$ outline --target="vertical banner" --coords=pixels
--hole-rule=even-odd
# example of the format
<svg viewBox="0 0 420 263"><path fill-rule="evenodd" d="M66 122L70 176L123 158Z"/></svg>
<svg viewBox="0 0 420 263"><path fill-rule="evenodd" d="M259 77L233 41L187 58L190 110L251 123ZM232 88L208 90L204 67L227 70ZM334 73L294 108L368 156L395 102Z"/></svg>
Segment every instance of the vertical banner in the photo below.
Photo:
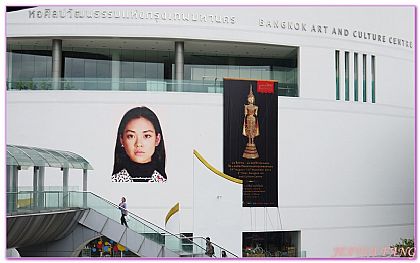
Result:
<svg viewBox="0 0 420 263"><path fill-rule="evenodd" d="M224 78L224 85L223 101L224 111L224 173L236 178L243 180L243 207L274 207L278 206L278 167L277 169L278 158L278 84L276 81L262 80L252 80L232 79Z"/></svg>

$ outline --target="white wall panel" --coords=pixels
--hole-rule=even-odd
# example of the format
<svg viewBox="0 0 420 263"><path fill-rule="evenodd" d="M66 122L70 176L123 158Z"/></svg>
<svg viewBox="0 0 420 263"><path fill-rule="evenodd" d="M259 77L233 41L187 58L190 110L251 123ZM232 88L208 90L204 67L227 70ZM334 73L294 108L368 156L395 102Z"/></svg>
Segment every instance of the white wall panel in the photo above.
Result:
<svg viewBox="0 0 420 263"><path fill-rule="evenodd" d="M389 42L395 37L414 42L414 7L251 7L120 7L76 7L81 10L110 10L117 11L137 9L144 12L212 15L234 17L234 23L198 22L179 20L131 19L29 18L30 9L7 13L7 38L29 38L29 37L85 39L129 38L195 41L200 40L219 41L227 47L233 42L273 44L298 47L299 98L279 97L279 165L279 208L230 208L227 202L219 206L216 214L208 218L193 201L216 205L220 200L193 191L200 188L207 192L206 183L228 195L234 193L216 177L202 181L194 181L194 149L198 150L212 165L221 170L223 166L223 103L221 94L95 91L7 91L6 119L7 143L72 151L85 157L95 169L88 172L88 189L116 203L126 195L129 210L163 227L166 214L173 205L179 202L181 232L197 232L211 235L216 242L238 252L241 241L240 231L266 231L301 230L301 247L308 257L332 257L335 248L341 246L363 246L380 248L398 242L401 237L413 237L414 201L414 48L398 46ZM166 148L168 181L164 184L119 184L110 182L117 128L123 114L131 108L142 105L148 106L158 115L163 131ZM350 51L350 62L354 52L359 53L359 101L344 101L344 51ZM340 50L340 101L335 101L335 50ZM46 185L62 185L62 172L58 169L46 169ZM376 76L376 104L371 103L371 74L370 61L375 54ZM386 42L381 42L353 37L354 30L384 35ZM367 102L363 103L362 80L363 54L367 54ZM233 234L223 236L222 216L230 214L237 224L231 221ZM20 171L19 185L32 185L32 169ZM69 185L82 185L82 171L70 171ZM281 29L281 22L305 24L309 30ZM333 27L349 30L349 36L331 35ZM327 33L311 32L311 25L326 27ZM353 98L353 67L350 63L350 98ZM35 12L47 9L69 9L62 6L34 8ZM237 78L238 69L230 65L228 74ZM267 27L267 21L280 22L280 28ZM200 227L195 223L200 220Z"/></svg>
<svg viewBox="0 0 420 263"><path fill-rule="evenodd" d="M238 218L237 231L261 231L302 230L302 249L308 251L308 256L328 256L332 247L323 248L322 243L342 240L330 229L351 227L353 232L344 229L348 243L357 243L358 236L372 230L372 238L377 244L398 242L395 236L404 237L412 233L406 229L413 229L414 177L414 112L411 108L375 104L279 97L279 208L240 208L232 218ZM193 149L198 150L212 165L221 171L223 166L222 103L222 94L91 91L9 91L7 95L7 143L73 151L85 157L95 169L88 174L88 190L117 203L123 195L127 197L129 210L163 227L166 214L176 202L180 202L180 216L181 232L192 232L195 219L207 217L204 213L193 212L194 200L207 200L193 189L205 187L209 182L199 185L194 184L193 171L194 164ZM167 167L168 181L164 184L140 183L111 183L110 178L112 171L116 132L120 119L128 109L145 104L157 113L163 130L167 154ZM212 233L217 243L241 243L239 232L233 240L231 236L223 237L210 222L208 231L201 228L200 234ZM46 184L62 185L61 170L46 169ZM82 184L81 171L70 171L70 184ZM375 230L379 224L391 234L380 242ZM21 185L31 185L32 178L30 170L20 182ZM319 228L325 233L315 243L311 234ZM220 206L216 216L232 212L228 206ZM217 189L224 185L216 180L209 183ZM53 183L49 182L50 171L56 179ZM216 223L224 220L213 218Z"/></svg>

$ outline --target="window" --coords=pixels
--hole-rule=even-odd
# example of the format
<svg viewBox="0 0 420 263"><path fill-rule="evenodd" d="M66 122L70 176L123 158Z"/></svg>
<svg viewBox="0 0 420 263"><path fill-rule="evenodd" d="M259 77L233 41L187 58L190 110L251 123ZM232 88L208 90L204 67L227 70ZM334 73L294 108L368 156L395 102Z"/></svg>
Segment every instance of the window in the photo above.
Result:
<svg viewBox="0 0 420 263"><path fill-rule="evenodd" d="M366 58L367 58L366 54L363 54L363 102L366 102L367 100L367 92L366 87L367 89L366 84L367 84L366 81L366 70L367 72L366 65Z"/></svg>
<svg viewBox="0 0 420 263"><path fill-rule="evenodd" d="M345 52L345 100L348 101L349 101L349 96L350 92L349 91L349 52Z"/></svg>
<svg viewBox="0 0 420 263"><path fill-rule="evenodd" d="M339 67L339 52L337 49L335 52L335 60L336 78L336 100L340 100L340 84Z"/></svg>
<svg viewBox="0 0 420 263"><path fill-rule="evenodd" d="M359 79L358 78L358 53L354 53L354 101L358 101L358 88L359 90L358 83Z"/></svg>
<svg viewBox="0 0 420 263"><path fill-rule="evenodd" d="M372 86L372 103L375 103L376 102L375 93L375 56L372 56L371 59L371 68L372 84L371 82Z"/></svg>

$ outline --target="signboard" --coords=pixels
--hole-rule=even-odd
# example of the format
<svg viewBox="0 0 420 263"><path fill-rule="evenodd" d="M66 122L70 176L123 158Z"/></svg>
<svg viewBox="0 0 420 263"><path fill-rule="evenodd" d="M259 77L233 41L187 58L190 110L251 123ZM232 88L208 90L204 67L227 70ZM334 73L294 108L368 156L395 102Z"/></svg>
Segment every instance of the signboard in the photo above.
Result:
<svg viewBox="0 0 420 263"><path fill-rule="evenodd" d="M263 80L224 79L224 91L223 95L224 117L224 173L236 178L243 180L243 207L274 207L278 206L278 171L277 167L278 159L278 83L274 81Z"/></svg>

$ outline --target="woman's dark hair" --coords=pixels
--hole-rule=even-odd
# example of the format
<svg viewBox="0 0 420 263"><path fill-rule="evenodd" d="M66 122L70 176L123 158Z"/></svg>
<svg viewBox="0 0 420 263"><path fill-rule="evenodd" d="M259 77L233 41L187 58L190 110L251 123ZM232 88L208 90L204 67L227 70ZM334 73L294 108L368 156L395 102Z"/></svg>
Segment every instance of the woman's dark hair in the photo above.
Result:
<svg viewBox="0 0 420 263"><path fill-rule="evenodd" d="M116 141L115 148L114 163L113 174L115 174L126 168L125 164L131 161L129 157L126 153L124 148L120 146L121 144L120 140L127 125L131 120L140 118L144 118L151 122L154 127L156 134L160 134L160 142L152 156L152 162L156 164L157 168L156 170L163 176L166 178L165 166L166 158L164 139L160 123L155 113L148 108L143 106L144 107L137 107L130 110L123 116L121 120L118 128Z"/></svg>

